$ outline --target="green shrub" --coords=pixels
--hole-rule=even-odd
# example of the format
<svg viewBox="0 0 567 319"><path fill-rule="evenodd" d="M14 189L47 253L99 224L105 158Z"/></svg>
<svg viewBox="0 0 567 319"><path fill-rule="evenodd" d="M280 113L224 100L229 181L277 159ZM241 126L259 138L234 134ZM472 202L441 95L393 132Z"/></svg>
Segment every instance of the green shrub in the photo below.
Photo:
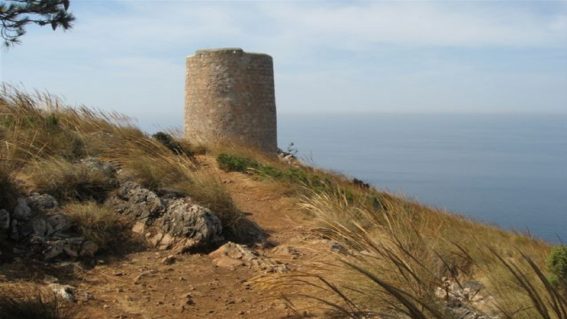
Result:
<svg viewBox="0 0 567 319"><path fill-rule="evenodd" d="M547 264L549 269L555 276L557 281L567 282L567 245L561 245L553 248L552 249L547 259Z"/></svg>
<svg viewBox="0 0 567 319"><path fill-rule="evenodd" d="M246 172L250 169L258 169L261 165L256 161L251 159L224 153L222 153L217 156L217 163L221 169L229 172L233 171L238 172Z"/></svg>
<svg viewBox="0 0 567 319"><path fill-rule="evenodd" d="M283 168L261 163L253 159L230 154L223 153L217 156L217 162L220 168L225 171L246 172L254 175L300 186L304 186L314 191L320 191L329 190L332 182L328 177L323 177L317 174L313 171L307 168L299 167L283 167Z"/></svg>

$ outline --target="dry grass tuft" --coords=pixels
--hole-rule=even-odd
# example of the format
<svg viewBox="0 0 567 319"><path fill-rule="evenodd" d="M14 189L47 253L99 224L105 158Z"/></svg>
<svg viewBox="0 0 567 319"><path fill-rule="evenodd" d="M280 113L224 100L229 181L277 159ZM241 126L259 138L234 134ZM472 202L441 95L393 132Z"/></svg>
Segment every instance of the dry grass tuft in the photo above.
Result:
<svg viewBox="0 0 567 319"><path fill-rule="evenodd" d="M106 198L106 193L116 187L116 181L98 170L94 170L84 163L73 163L61 158L49 158L29 162L20 172L20 179L26 184L28 189L32 191L49 194L61 200L95 200L101 202Z"/></svg>
<svg viewBox="0 0 567 319"><path fill-rule="evenodd" d="M18 284L5 284L0 287L0 317L4 319L62 319L71 318L70 313L64 309L56 296L51 292L44 289L36 288L38 286Z"/></svg>
<svg viewBox="0 0 567 319"><path fill-rule="evenodd" d="M86 239L96 243L99 248L103 251L112 251L116 248L122 246L126 243L132 242L131 225L125 218L106 206L92 202L83 202L81 203L71 203L63 207L63 211L71 220L77 229Z"/></svg>

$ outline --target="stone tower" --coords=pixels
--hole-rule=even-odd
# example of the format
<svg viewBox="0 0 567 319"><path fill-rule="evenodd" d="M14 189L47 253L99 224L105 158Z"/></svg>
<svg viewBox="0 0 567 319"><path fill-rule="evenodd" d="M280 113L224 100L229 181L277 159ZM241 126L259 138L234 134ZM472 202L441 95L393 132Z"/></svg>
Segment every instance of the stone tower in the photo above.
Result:
<svg viewBox="0 0 567 319"><path fill-rule="evenodd" d="M273 63L272 58L265 54L249 53L237 48L198 50L194 55L187 57L186 64L185 128L185 135L190 141L206 145L225 144L233 144L246 146L270 153L275 153L277 149L277 127L274 86Z"/></svg>

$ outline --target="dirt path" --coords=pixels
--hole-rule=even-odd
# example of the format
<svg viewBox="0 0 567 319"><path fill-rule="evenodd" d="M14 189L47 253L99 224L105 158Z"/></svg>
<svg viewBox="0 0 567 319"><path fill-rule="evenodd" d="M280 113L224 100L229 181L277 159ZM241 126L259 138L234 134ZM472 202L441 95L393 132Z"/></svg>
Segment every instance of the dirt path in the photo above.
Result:
<svg viewBox="0 0 567 319"><path fill-rule="evenodd" d="M162 260L171 252L154 250L129 254L119 261L100 264L90 270L81 270L74 284L77 288L78 310L78 318L284 318L291 314L282 302L265 298L265 294L247 281L262 273L245 266L237 267L233 269L215 266L209 255L183 255L175 257L175 263L165 265ZM226 184L237 206L269 234L269 241L274 244L274 248L255 248L260 252L276 259L280 256L281 262L285 263L292 259L302 257L281 249L305 236L306 227L300 222L303 218L298 211L294 199L274 190L274 186L269 183L256 181L240 173L222 173L221 177Z"/></svg>

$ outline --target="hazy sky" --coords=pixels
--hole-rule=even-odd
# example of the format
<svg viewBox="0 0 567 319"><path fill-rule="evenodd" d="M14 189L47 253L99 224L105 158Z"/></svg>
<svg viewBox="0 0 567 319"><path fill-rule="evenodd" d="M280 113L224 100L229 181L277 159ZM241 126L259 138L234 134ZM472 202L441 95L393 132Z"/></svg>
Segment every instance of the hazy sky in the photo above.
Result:
<svg viewBox="0 0 567 319"><path fill-rule="evenodd" d="M139 119L140 124L147 129L182 125L185 57L200 48L240 47L247 51L268 53L274 57L277 105L278 113L323 112L529 112L567 113L567 2L523 1L413 1L364 2L360 1L228 1L224 2L164 1L87 1L71 0L71 9L77 18L74 28L67 32L53 32L48 28L31 27L20 45L1 52L0 79L26 88L44 90L62 96L67 102L121 112Z"/></svg>

